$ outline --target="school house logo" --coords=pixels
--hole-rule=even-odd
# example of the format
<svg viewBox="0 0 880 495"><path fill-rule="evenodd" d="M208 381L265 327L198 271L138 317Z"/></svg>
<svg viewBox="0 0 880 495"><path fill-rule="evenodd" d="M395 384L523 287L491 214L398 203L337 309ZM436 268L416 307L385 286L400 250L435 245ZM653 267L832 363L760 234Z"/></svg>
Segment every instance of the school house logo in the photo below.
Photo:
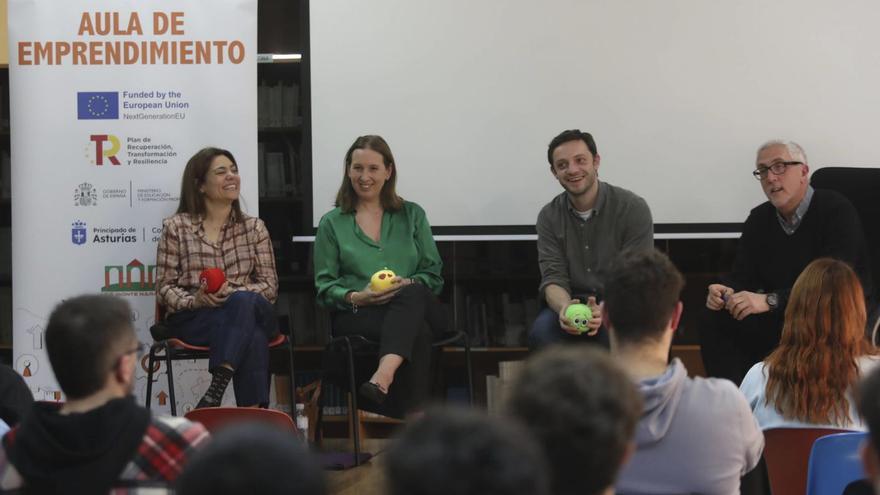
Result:
<svg viewBox="0 0 880 495"><path fill-rule="evenodd" d="M104 285L100 291L104 293L112 293L115 295L152 295L155 289L155 285L156 265L145 265L137 259L134 259L126 265L106 265L104 268Z"/></svg>
<svg viewBox="0 0 880 495"><path fill-rule="evenodd" d="M86 243L87 237L87 228L86 223L78 220L72 223L71 240L74 245L81 245Z"/></svg>
<svg viewBox="0 0 880 495"><path fill-rule="evenodd" d="M93 185L87 182L85 182L78 185L74 192L74 206L95 206L97 203L97 192Z"/></svg>

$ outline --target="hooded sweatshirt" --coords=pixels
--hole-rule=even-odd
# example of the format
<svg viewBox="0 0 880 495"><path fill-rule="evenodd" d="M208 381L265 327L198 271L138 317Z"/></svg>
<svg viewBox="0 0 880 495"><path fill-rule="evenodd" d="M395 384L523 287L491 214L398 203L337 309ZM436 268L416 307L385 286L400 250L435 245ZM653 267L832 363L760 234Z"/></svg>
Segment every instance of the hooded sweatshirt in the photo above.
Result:
<svg viewBox="0 0 880 495"><path fill-rule="evenodd" d="M104 405L88 412L63 415L58 413L59 405L49 403L35 403L31 412L22 422L19 428L3 437L3 444L9 460L25 480L30 493L107 493L136 452L150 423L150 411L136 405L133 397L110 400Z"/></svg>
<svg viewBox="0 0 880 495"><path fill-rule="evenodd" d="M738 494L740 490L740 478L757 465L763 450L764 442L763 436L745 398L731 381L720 379L689 378L683 364L676 357L661 375L641 380L637 384L644 398L644 409L635 434L637 450L630 462L622 469L616 487L617 494Z"/></svg>

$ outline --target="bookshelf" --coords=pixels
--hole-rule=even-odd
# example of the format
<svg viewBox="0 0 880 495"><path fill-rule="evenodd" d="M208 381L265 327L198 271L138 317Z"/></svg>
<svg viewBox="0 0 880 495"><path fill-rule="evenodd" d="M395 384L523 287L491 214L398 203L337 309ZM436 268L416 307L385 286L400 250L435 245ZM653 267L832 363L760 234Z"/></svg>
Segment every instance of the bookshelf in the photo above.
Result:
<svg viewBox="0 0 880 495"><path fill-rule="evenodd" d="M12 280L11 237L11 168L10 153L11 149L10 138L9 87L9 69L5 59L0 66L0 362L10 364L12 359ZM5 21L3 27L5 37ZM5 16L5 4L3 11Z"/></svg>

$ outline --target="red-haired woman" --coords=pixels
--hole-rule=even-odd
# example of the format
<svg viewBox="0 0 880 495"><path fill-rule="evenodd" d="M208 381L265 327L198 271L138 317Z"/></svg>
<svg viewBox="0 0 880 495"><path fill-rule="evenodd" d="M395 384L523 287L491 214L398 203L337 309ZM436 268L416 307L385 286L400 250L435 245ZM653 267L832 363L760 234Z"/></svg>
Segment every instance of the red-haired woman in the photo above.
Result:
<svg viewBox="0 0 880 495"><path fill-rule="evenodd" d="M876 351L866 338L864 332L866 317L864 294L858 278L852 269L844 262L822 257L809 264L795 282L785 314L785 321L779 346L767 358L750 369L740 387L747 398L762 429L781 427L822 427L864 430L850 393L858 380L878 363Z"/></svg>

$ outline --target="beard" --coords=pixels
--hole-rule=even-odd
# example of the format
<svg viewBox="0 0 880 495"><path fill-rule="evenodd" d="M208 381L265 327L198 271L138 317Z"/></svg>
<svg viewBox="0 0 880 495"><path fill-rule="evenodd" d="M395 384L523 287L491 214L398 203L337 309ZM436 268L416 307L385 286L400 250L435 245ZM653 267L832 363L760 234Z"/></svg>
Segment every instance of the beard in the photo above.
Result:
<svg viewBox="0 0 880 495"><path fill-rule="evenodd" d="M572 196L581 196L591 191L596 185L597 179L595 175L588 175L590 176L585 176L583 182L577 185L571 185L565 182L562 184L564 189Z"/></svg>

